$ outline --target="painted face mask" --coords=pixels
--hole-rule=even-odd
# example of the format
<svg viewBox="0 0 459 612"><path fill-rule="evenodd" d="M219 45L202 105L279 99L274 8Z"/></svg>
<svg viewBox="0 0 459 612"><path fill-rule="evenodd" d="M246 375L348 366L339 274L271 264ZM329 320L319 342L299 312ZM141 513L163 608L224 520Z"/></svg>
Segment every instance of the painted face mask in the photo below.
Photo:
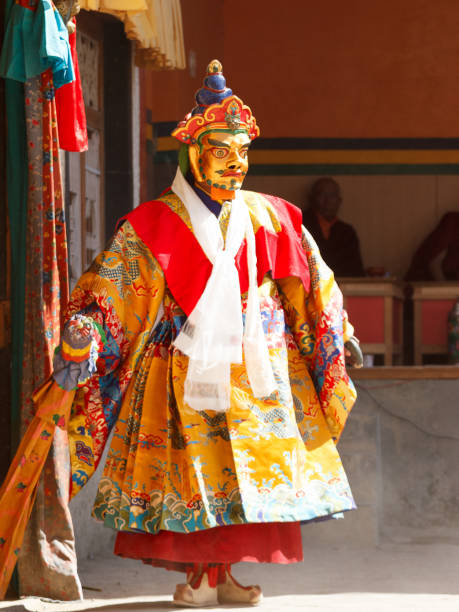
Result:
<svg viewBox="0 0 459 612"><path fill-rule="evenodd" d="M222 66L218 60L213 60L208 67L203 87L196 94L197 106L185 118L171 134L183 143L180 155L180 165L184 175L190 167L196 184L211 195L214 200L233 199L236 190L240 188L248 169L248 150L250 142L259 135L259 129L250 109L226 87L226 81L222 73Z"/></svg>
<svg viewBox="0 0 459 612"><path fill-rule="evenodd" d="M189 152L189 157L192 170L196 183L204 189L209 191L213 190L234 191L240 188L248 169L248 150L250 142L247 132L243 131L235 133L221 130L207 132L200 138L200 142L195 145L191 145Z"/></svg>

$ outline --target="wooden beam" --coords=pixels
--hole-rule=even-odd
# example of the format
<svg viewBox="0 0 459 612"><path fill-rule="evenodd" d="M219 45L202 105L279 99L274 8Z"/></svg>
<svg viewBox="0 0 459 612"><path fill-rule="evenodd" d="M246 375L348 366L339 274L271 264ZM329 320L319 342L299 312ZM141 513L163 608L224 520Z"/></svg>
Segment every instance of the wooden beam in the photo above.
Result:
<svg viewBox="0 0 459 612"><path fill-rule="evenodd" d="M388 380L408 380L425 379L434 380L459 379L459 366L432 366L398 366L386 367L386 366L367 368L356 369L348 368L348 374L352 380L377 380L381 379Z"/></svg>

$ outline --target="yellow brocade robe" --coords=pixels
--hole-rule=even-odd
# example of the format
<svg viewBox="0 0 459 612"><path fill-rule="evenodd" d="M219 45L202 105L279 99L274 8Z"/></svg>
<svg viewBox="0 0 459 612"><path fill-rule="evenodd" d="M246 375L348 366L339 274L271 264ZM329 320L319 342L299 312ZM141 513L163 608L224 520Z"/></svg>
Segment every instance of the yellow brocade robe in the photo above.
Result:
<svg viewBox="0 0 459 612"><path fill-rule="evenodd" d="M170 292L160 265L127 220L81 279L72 294L68 316L78 313L93 317L104 328L106 339L97 361L97 372L76 391L69 427L73 495L83 486L99 463L110 429L114 431L92 514L111 528L155 533L165 530L188 533L216 526L254 522L300 521L336 514L356 507L335 445L355 399L355 392L344 367L343 342L353 334L342 307L342 298L331 271L324 263L311 236L304 230L303 242L310 268L311 288L307 294L299 278L289 277L274 281L268 272L259 288L261 315L278 390L270 396L259 400L252 395L244 363L231 365L231 405L228 413L194 412L183 401L188 358L171 344L187 317ZM255 233L261 224L274 233L280 229L275 209L261 194L242 192L248 205ZM186 209L176 195L170 192L161 198L192 230ZM218 220L225 237L231 204L225 204ZM246 295L241 295L244 310Z"/></svg>

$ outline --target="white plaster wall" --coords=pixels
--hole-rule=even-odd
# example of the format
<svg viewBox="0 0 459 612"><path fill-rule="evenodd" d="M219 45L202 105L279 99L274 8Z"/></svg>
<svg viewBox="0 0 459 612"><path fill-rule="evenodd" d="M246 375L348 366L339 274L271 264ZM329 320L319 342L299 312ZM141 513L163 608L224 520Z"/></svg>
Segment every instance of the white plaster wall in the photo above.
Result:
<svg viewBox="0 0 459 612"><path fill-rule="evenodd" d="M305 550L310 546L373 546L383 541L423 543L430 542L459 542L459 479L456 474L459 463L459 419L457 415L459 388L459 380L364 380L356 382L359 397L346 426L338 447L358 508L345 514L343 519L302 525ZM115 533L90 518L100 468L94 478L71 503L79 559L112 552Z"/></svg>

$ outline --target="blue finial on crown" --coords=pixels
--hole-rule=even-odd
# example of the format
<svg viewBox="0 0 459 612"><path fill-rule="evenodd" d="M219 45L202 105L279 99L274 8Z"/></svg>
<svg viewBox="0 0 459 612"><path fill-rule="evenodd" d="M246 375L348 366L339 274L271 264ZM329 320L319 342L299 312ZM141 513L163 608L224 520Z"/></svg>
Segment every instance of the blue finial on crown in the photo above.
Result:
<svg viewBox="0 0 459 612"><path fill-rule="evenodd" d="M197 105L191 112L191 115L202 114L209 105L219 103L226 98L232 95L232 90L226 87L226 80L222 72L222 64L217 60L213 60L208 64L206 76L204 79L203 87L197 91L195 96Z"/></svg>

